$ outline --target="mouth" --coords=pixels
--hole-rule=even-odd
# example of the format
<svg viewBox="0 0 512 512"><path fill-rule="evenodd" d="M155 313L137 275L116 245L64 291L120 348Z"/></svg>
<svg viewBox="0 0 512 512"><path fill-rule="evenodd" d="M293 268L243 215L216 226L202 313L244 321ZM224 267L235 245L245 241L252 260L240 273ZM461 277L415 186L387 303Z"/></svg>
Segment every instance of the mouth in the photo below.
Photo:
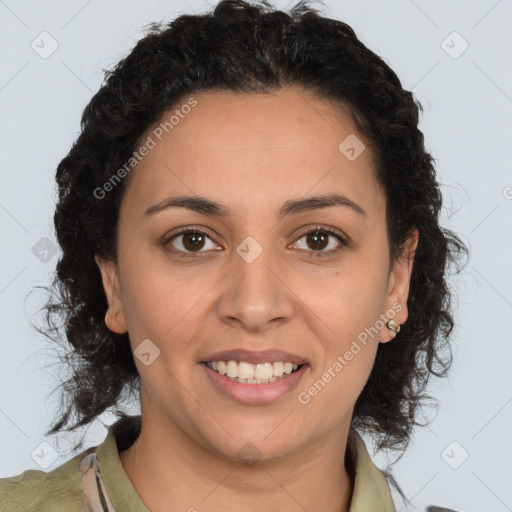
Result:
<svg viewBox="0 0 512 512"><path fill-rule="evenodd" d="M287 395L298 386L303 377L310 367L305 363L300 365L295 363L277 361L273 363L267 362L254 365L240 361L230 360L228 361L203 361L200 365L213 387L223 395L238 403L249 405L268 405L276 402ZM256 372L251 375L251 371Z"/></svg>

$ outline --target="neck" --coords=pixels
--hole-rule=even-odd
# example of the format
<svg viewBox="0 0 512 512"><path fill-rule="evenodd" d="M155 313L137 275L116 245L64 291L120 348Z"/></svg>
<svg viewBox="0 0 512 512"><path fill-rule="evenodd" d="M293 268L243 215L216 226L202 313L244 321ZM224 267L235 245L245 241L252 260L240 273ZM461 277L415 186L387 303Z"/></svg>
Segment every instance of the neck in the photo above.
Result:
<svg viewBox="0 0 512 512"><path fill-rule="evenodd" d="M153 512L167 511L171 503L174 510L245 511L249 512L321 510L327 512L349 512L354 483L351 471L347 471L345 461L348 427L344 432L334 431L315 443L277 460L259 460L251 464L227 458L211 450L169 421L164 424L154 421L142 422L140 435L130 447L120 453L121 464L143 502Z"/></svg>

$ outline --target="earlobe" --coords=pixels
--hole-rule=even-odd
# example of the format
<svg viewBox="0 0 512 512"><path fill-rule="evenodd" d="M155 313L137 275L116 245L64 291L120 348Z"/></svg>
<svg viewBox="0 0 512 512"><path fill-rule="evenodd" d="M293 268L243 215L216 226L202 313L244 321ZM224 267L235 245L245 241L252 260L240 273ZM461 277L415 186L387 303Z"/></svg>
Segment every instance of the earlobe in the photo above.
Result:
<svg viewBox="0 0 512 512"><path fill-rule="evenodd" d="M113 260L105 259L95 255L95 260L100 270L101 274L104 291L107 299L108 307L105 316L105 323L110 330L121 335L127 331L123 308L122 296L120 288L117 264Z"/></svg>

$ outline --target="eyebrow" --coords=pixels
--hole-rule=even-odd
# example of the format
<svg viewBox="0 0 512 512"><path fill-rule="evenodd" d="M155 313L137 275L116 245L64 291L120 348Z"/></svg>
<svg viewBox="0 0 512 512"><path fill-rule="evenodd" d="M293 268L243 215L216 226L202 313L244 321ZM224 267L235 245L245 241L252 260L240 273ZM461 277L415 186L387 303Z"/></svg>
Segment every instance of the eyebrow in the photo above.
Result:
<svg viewBox="0 0 512 512"><path fill-rule="evenodd" d="M188 209L201 214L214 217L225 218L230 216L231 212L229 208L222 204L201 196L177 196L165 199L149 207L143 214L144 218L172 207L180 207ZM282 220L285 216L328 207L347 207L364 216L367 215L366 211L356 203L342 195L336 194L331 194L327 195L321 195L300 199L289 200L284 203L280 209L277 217Z"/></svg>

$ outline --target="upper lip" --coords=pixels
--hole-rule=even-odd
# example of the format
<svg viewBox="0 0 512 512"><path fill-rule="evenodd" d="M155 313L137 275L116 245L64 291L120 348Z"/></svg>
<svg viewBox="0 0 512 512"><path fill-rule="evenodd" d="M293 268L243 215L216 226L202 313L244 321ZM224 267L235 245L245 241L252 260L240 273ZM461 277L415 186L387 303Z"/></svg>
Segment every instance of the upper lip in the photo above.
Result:
<svg viewBox="0 0 512 512"><path fill-rule="evenodd" d="M228 361L230 360L247 362L253 364L282 361L283 362L290 362L299 365L309 363L305 359L297 355L275 349L265 350L256 352L247 350L242 348L241 348L216 352L204 358L202 362L221 361Z"/></svg>

